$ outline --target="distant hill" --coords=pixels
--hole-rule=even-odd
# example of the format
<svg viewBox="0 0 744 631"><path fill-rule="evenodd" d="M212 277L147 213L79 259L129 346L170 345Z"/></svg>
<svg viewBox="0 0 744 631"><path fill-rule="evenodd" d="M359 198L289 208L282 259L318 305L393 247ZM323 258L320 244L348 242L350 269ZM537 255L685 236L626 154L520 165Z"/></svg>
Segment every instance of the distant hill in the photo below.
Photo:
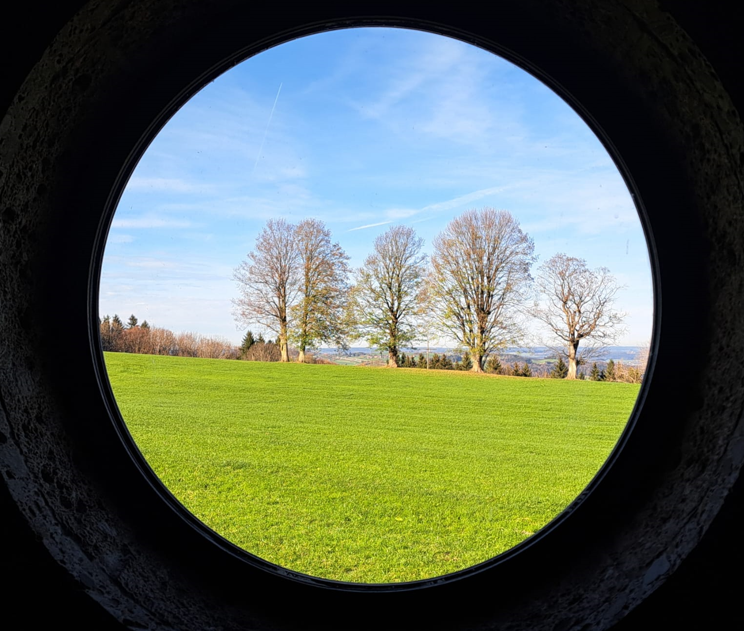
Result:
<svg viewBox="0 0 744 631"><path fill-rule="evenodd" d="M367 347L350 347L347 352L339 352L336 348L319 349L318 353L324 358L335 362L347 364L384 364L386 360L386 354ZM497 354L502 361L506 363L520 362L535 363L552 363L555 359L555 352L546 347L508 347ZM610 359L628 364L633 364L644 347L638 346L610 346L601 350L592 360L597 362L601 367ZM430 347L429 353L446 354L459 362L460 354L459 349L444 347ZM426 348L417 347L400 349L408 355L412 354L417 356L421 353L426 353Z"/></svg>

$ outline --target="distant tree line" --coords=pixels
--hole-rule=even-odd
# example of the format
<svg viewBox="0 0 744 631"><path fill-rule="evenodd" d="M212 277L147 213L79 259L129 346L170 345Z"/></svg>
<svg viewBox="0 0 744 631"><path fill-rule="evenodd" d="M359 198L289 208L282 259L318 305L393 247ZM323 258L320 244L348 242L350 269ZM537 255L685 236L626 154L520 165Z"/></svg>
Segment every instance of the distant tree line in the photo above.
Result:
<svg viewBox="0 0 744 631"><path fill-rule="evenodd" d="M126 324L116 314L112 317L106 314L100 321L100 334L103 351L204 358L221 359L237 359L239 350L227 340L217 337L188 332L175 333L165 328L150 326L146 320L140 324L135 316L131 315Z"/></svg>
<svg viewBox="0 0 744 631"><path fill-rule="evenodd" d="M116 313L113 317L108 315L99 320L100 335L103 351L218 359L229 359L276 362L281 360L280 346L273 340L264 338L262 333L255 337L251 331L247 331L240 346L236 346L220 336L211 336L190 332L175 333L167 329L152 326L145 320L141 324L133 313L125 325ZM306 363L327 363L323 359L308 354L305 359ZM290 357L297 357L298 353L297 349L290 349Z"/></svg>
<svg viewBox="0 0 744 631"><path fill-rule="evenodd" d="M265 339L261 333L256 336L250 330L245 333L240 346L235 346L223 338L188 332L175 333L167 329L150 326L146 320L140 323L133 313L125 325L117 314L112 317L107 315L100 319L100 332L103 351L220 359L235 359L249 361L278 362L283 358L278 340ZM491 374L524 377L536 377L566 379L568 374L568 367L560 354L553 365L524 362L502 363L497 355L491 354L485 363L484 372ZM472 371L473 363L470 353L466 351L461 354L410 354L400 351L398 355L399 367L438 370ZM641 383L645 368L645 356L640 366L625 364L610 359L606 364L594 362L588 375L580 370L576 378L597 381L609 381ZM305 363L331 363L316 355L307 353L304 359ZM297 359L300 351L290 346L288 352L290 358Z"/></svg>
<svg viewBox="0 0 744 631"><path fill-rule="evenodd" d="M528 361L520 362L502 363L498 356L492 355L487 360L484 373L509 376L566 379L568 375L568 366L562 356L558 356L553 363L536 364ZM577 374L577 379L581 380L641 383L645 370L645 360L642 355L639 365L626 364L612 359L605 363L594 362L588 374L581 370ZM400 352L400 367L443 370L470 371L472 367L472 359L467 351L460 355L455 354L451 355L434 353L428 358L424 353L408 354Z"/></svg>

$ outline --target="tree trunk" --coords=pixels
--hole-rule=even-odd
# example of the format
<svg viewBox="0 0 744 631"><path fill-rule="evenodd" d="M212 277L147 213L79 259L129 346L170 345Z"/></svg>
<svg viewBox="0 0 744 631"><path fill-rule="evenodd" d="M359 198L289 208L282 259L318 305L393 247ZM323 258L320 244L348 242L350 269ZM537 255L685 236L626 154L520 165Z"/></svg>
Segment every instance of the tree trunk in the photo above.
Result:
<svg viewBox="0 0 744 631"><path fill-rule="evenodd" d="M477 373L483 373L484 371L483 362L484 364L484 357L477 353L472 353L472 359L473 365L471 371Z"/></svg>
<svg viewBox="0 0 744 631"><path fill-rule="evenodd" d="M279 336L279 342L281 354L281 362L289 362L288 348L287 333L287 326L286 321L282 323Z"/></svg>
<svg viewBox="0 0 744 631"><path fill-rule="evenodd" d="M286 340L280 340L281 362L287 363L289 362L288 347Z"/></svg>
<svg viewBox="0 0 744 631"><path fill-rule="evenodd" d="M389 349L389 353L387 365L390 368L398 368L397 359L397 349Z"/></svg>
<svg viewBox="0 0 744 631"><path fill-rule="evenodd" d="M577 350L579 345L578 341L574 343L569 343L568 348L568 368L567 379L577 379Z"/></svg>
<svg viewBox="0 0 744 631"><path fill-rule="evenodd" d="M305 348L301 347L299 350L298 359L298 363L304 363L305 361Z"/></svg>

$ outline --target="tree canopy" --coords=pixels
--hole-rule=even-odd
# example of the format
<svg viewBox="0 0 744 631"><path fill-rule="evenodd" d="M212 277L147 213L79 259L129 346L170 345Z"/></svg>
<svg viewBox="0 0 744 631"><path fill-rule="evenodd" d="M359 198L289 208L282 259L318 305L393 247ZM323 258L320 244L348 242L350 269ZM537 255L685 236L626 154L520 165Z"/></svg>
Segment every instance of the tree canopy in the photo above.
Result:
<svg viewBox="0 0 744 631"><path fill-rule="evenodd" d="M430 285L442 329L472 354L473 371L482 372L489 353L516 341L520 332L516 316L527 295L527 288L531 280L530 268L535 259L533 242L510 213L487 208L480 210L470 210L451 221L433 242L434 250L431 262Z"/></svg>
<svg viewBox="0 0 744 631"><path fill-rule="evenodd" d="M425 265L426 255L422 253L423 239L417 237L413 229L405 226L394 226L375 239L373 253L368 256L356 275L356 284L352 294L354 318L361 335L371 346L388 351L388 367L398 366L398 353L402 346L413 341L416 336L414 317L417 309L417 299L426 270Z"/></svg>

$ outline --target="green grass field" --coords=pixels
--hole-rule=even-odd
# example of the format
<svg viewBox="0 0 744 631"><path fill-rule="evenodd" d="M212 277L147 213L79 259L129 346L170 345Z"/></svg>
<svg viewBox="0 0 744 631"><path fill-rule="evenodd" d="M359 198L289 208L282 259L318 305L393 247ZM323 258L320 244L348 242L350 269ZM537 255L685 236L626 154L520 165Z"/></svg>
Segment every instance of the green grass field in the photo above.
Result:
<svg viewBox="0 0 744 631"><path fill-rule="evenodd" d="M107 353L105 358L115 397L135 442L164 484L196 517L233 543L264 559L299 572L342 581L373 583L411 581L445 574L485 561L529 537L561 512L589 482L610 453L626 423L638 393L639 385L488 376L457 372L316 365L276 364Z"/></svg>

